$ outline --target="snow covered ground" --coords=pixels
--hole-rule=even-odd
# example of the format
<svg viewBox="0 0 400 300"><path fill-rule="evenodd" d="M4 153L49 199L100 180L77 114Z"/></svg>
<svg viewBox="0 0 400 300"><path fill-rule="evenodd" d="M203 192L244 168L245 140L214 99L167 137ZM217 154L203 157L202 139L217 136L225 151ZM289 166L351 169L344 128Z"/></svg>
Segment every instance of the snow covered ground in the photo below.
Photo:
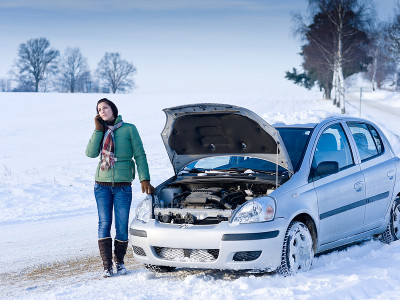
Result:
<svg viewBox="0 0 400 300"><path fill-rule="evenodd" d="M136 93L131 95L0 93L3 121L0 126L1 149L0 154L0 298L52 299L91 298L173 299L200 298L219 299L223 297L229 299L261 298L286 299L400 299L400 241L385 245L373 240L317 257L310 272L287 278L280 277L273 274L235 274L228 272L179 270L170 274L155 275L131 261L129 275L103 279L99 276L100 264L97 246L97 215L93 192L94 171L98 160L87 158L84 154L87 142L94 128L95 105L97 100L105 96L116 103L124 120L135 123L141 135L148 158L153 185L157 185L174 173L159 135L164 126L165 118L162 108L189 103L204 102L228 103L246 107L256 112L271 124L284 122L288 124L316 122L331 115L339 115L340 110L327 101L321 99L321 93L299 90L279 95L180 95L144 94ZM361 115L375 122L384 130L396 153L400 156L400 95L382 91L363 93ZM359 117L359 92L353 90L348 94L347 114ZM143 197L135 180L133 192L134 207Z"/></svg>

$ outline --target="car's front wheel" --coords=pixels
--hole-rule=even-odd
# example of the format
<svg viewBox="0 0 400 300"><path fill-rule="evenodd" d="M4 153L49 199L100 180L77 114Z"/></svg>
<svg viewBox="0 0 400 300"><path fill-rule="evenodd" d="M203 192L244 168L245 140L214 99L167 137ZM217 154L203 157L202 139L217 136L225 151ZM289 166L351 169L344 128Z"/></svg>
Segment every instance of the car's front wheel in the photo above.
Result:
<svg viewBox="0 0 400 300"><path fill-rule="evenodd" d="M301 222L297 221L292 221L289 226L287 230L285 235L283 247L281 265L277 270L278 274L285 276L293 275L300 272L304 272L309 270L311 266L314 255L313 242L311 234L309 230L305 224Z"/></svg>
<svg viewBox="0 0 400 300"><path fill-rule="evenodd" d="M174 267L166 266L154 265L148 264L143 265L149 270L153 272L159 273L170 272L174 270L176 268Z"/></svg>
<svg viewBox="0 0 400 300"><path fill-rule="evenodd" d="M388 244L396 240L400 240L400 198L395 199L395 200L393 208L391 212L390 219L389 223L385 231L381 234L380 239L381 242Z"/></svg>

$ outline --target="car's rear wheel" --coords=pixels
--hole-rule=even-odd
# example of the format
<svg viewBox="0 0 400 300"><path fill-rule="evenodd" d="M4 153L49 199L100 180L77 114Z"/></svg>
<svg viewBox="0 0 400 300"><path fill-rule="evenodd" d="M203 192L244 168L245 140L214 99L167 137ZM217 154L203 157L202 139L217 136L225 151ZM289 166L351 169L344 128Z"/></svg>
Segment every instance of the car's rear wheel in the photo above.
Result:
<svg viewBox="0 0 400 300"><path fill-rule="evenodd" d="M154 265L148 264L143 265L149 270L153 272L160 273L170 272L174 270L175 268L176 267L166 266Z"/></svg>
<svg viewBox="0 0 400 300"><path fill-rule="evenodd" d="M314 257L313 240L310 231L304 223L297 221L292 221L289 226L287 230L285 235L283 247L281 265L277 270L278 274L285 276L293 275L300 272L304 272L309 270L311 266Z"/></svg>
<svg viewBox="0 0 400 300"><path fill-rule="evenodd" d="M396 198L394 204L393 208L391 211L390 220L388 225L385 231L381 234L380 239L381 242L388 244L396 240L400 240L400 198Z"/></svg>

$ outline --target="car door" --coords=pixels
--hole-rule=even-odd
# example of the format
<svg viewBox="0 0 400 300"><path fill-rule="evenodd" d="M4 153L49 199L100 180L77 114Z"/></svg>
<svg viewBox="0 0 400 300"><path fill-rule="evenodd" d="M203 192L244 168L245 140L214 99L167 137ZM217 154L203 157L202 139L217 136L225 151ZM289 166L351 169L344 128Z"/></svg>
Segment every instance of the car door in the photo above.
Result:
<svg viewBox="0 0 400 300"><path fill-rule="evenodd" d="M394 158L392 156L389 149L385 149L381 138L377 130L370 123L356 122L348 122L347 124L353 136L359 154L361 170L364 174L366 187L366 205L364 225L364 231L366 231L379 227L382 223L391 201L395 181L396 169Z"/></svg>
<svg viewBox="0 0 400 300"><path fill-rule="evenodd" d="M349 144L349 140L341 124L337 123L325 128L320 135L316 143L310 173L310 181L312 181L317 195L319 211L319 235L320 245L326 244L355 235L363 231L363 227L365 204L365 190L363 173L362 175L359 165L355 164L353 155ZM338 162L338 172L325 176L319 176L316 174L317 166L322 162Z"/></svg>

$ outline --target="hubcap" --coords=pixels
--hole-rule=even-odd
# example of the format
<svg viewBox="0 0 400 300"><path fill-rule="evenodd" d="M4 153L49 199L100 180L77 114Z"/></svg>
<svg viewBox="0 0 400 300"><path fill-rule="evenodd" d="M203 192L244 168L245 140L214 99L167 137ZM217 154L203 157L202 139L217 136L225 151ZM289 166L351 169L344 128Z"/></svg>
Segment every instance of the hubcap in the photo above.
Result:
<svg viewBox="0 0 400 300"><path fill-rule="evenodd" d="M398 240L399 238L400 240L400 205L397 205L394 210L393 213L392 221L393 225L393 230L394 234Z"/></svg>
<svg viewBox="0 0 400 300"><path fill-rule="evenodd" d="M291 239L289 247L289 260L294 272L300 272L309 270L310 268L313 256L312 239L310 234L307 229L303 228L298 225L294 228L294 232Z"/></svg>

